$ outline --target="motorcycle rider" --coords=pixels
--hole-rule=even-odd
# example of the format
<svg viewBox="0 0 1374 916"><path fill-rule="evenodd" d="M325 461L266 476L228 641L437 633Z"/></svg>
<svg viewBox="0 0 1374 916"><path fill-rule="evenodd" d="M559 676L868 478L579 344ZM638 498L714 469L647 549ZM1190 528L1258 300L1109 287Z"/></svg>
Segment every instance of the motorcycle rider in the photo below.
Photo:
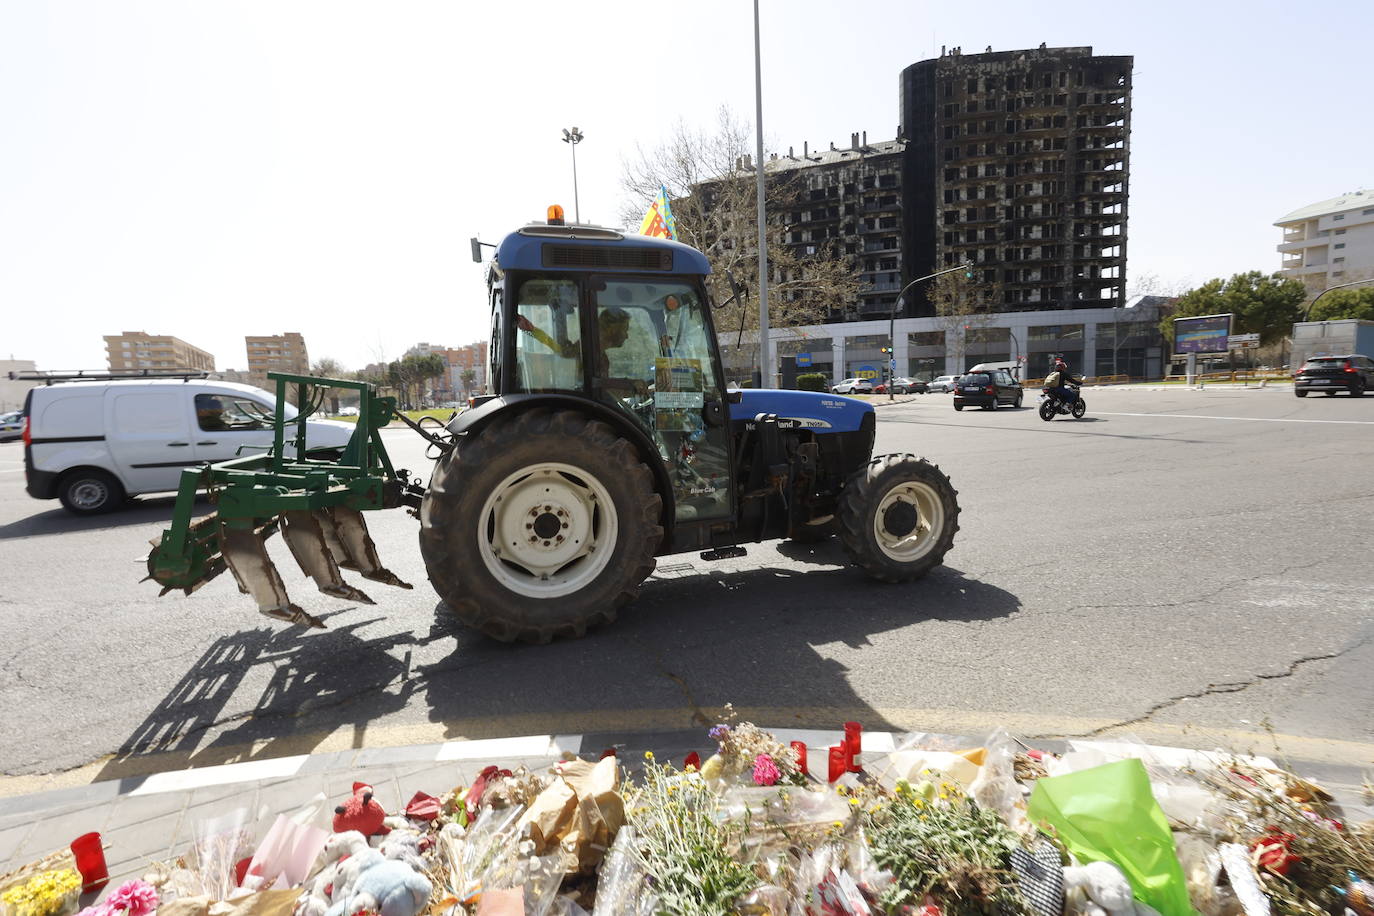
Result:
<svg viewBox="0 0 1374 916"><path fill-rule="evenodd" d="M1045 389L1049 391L1066 406L1074 404L1078 398L1077 391L1069 385L1082 385L1083 377L1076 377L1070 372L1067 362L1060 356L1055 356L1052 372L1045 378Z"/></svg>

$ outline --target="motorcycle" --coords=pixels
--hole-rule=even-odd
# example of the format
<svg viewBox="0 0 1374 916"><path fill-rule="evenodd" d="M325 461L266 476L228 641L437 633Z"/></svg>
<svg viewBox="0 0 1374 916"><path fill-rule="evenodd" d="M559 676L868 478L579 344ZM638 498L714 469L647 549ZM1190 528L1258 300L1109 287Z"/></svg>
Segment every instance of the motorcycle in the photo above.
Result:
<svg viewBox="0 0 1374 916"><path fill-rule="evenodd" d="M1047 388L1042 390L1039 408L1039 415L1043 421L1051 421L1058 415L1071 415L1076 419L1080 419L1084 416L1086 409L1085 401L1078 392L1078 387L1073 387L1074 397L1073 402L1067 402L1052 390Z"/></svg>

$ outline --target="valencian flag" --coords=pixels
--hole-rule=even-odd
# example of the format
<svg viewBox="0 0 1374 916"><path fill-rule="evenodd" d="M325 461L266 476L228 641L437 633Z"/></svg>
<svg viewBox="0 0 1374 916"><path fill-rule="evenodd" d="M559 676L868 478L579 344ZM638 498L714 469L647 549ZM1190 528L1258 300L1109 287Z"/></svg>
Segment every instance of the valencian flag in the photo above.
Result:
<svg viewBox="0 0 1374 916"><path fill-rule="evenodd" d="M641 225L640 234L648 236L661 236L672 240L676 240L676 230L675 219L672 215L667 196L666 187L661 185L659 194L650 205Z"/></svg>

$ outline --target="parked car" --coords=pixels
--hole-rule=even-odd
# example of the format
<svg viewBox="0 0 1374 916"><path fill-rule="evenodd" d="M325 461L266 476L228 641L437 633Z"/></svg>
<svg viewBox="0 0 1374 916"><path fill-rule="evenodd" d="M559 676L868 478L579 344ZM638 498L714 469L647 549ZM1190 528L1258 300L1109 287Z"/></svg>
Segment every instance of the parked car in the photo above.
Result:
<svg viewBox="0 0 1374 916"><path fill-rule="evenodd" d="M898 377L892 381L894 394L925 393L927 389L927 382L905 377ZM886 394L888 390L888 384L884 382L874 386L874 394Z"/></svg>
<svg viewBox="0 0 1374 916"><path fill-rule="evenodd" d="M974 406L994 410L1003 405L1019 408L1022 404L1023 392L1021 386L1005 369L996 369L983 372L970 372L961 377L954 392L953 407L958 412L966 406Z"/></svg>
<svg viewBox="0 0 1374 916"><path fill-rule="evenodd" d="M948 375L943 375L936 378L928 384L927 390L931 392L938 392L947 393L953 390L960 376Z"/></svg>
<svg viewBox="0 0 1374 916"><path fill-rule="evenodd" d="M1297 397L1305 397L1309 392L1324 391L1326 395L1333 396L1337 391L1344 390L1354 397L1362 396L1367 389L1374 388L1374 361L1368 356L1353 354L1352 355L1313 357L1306 360L1294 377L1294 392Z"/></svg>
<svg viewBox="0 0 1374 916"><path fill-rule="evenodd" d="M0 442L17 440L22 437L23 421L22 411L12 411L0 415Z"/></svg>
<svg viewBox="0 0 1374 916"><path fill-rule="evenodd" d="M868 378L847 378L830 389L832 393L841 394L874 393L874 383Z"/></svg>
<svg viewBox="0 0 1374 916"><path fill-rule="evenodd" d="M26 395L25 410L30 423L24 457L27 493L36 499L59 499L67 510L84 516L119 508L127 495L177 490L182 469L265 451L272 443L275 398L266 391L244 384L204 380L147 379L66 381L34 388ZM310 450L337 450L346 445L355 428L353 423L308 419L305 443ZM288 405L287 419L295 418L297 411Z"/></svg>

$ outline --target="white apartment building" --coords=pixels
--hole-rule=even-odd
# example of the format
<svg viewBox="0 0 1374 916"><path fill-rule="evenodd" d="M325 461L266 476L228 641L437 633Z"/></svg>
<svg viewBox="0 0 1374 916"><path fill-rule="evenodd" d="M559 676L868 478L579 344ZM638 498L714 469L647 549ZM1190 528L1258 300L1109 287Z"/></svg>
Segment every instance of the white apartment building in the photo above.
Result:
<svg viewBox="0 0 1374 916"><path fill-rule="evenodd" d="M1357 190L1298 209L1274 222L1284 233L1277 249L1281 254L1281 276L1299 278L1313 292L1355 280L1374 277L1374 190Z"/></svg>

